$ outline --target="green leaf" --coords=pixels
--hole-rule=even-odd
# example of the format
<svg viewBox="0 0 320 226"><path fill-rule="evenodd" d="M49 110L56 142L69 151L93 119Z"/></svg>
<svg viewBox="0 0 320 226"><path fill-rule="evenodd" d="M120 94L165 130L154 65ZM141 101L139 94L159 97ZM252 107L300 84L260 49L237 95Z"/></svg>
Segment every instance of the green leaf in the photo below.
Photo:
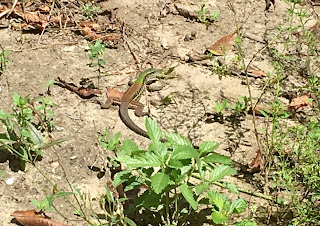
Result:
<svg viewBox="0 0 320 226"><path fill-rule="evenodd" d="M210 174L209 179L210 182L214 181L218 181L225 177L225 176L232 175L236 174L237 172L237 171L229 166L224 165L220 165L213 169Z"/></svg>
<svg viewBox="0 0 320 226"><path fill-rule="evenodd" d="M228 212L231 214L232 213L239 213L243 212L243 210L247 208L247 204L245 200L243 199L239 199L237 200L231 204L230 208Z"/></svg>
<svg viewBox="0 0 320 226"><path fill-rule="evenodd" d="M113 193L111 191L107 186L104 186L106 191L106 197L108 202L113 203L114 203L115 200L114 199Z"/></svg>
<svg viewBox="0 0 320 226"><path fill-rule="evenodd" d="M221 224L227 221L228 219L228 217L223 215L222 213L215 210L214 209L211 215L212 219L212 221L216 224Z"/></svg>
<svg viewBox="0 0 320 226"><path fill-rule="evenodd" d="M235 184L228 182L223 182L224 186L228 189L233 193L235 194L239 194L238 188L237 188Z"/></svg>
<svg viewBox="0 0 320 226"><path fill-rule="evenodd" d="M171 144L178 145L182 145L189 146L193 147L190 141L185 137L175 133L166 133L165 135L167 139Z"/></svg>
<svg viewBox="0 0 320 226"><path fill-rule="evenodd" d="M152 141L156 143L159 142L162 136L162 134L160 126L152 119L148 117L147 116L145 123L146 128L149 136Z"/></svg>
<svg viewBox="0 0 320 226"><path fill-rule="evenodd" d="M182 184L179 188L181 192L184 197L194 210L197 210L198 206L198 203L194 198L192 190L188 187L187 183L183 183L185 184Z"/></svg>
<svg viewBox="0 0 320 226"><path fill-rule="evenodd" d="M149 146L148 150L155 153L162 161L163 165L167 160L169 155L167 148L167 145L164 143L150 143Z"/></svg>
<svg viewBox="0 0 320 226"><path fill-rule="evenodd" d="M130 155L134 152L139 152L140 150L137 145L137 144L132 141L128 139L127 139L125 140L124 140L122 145L118 148L121 152L120 151L119 155L127 155L132 156Z"/></svg>
<svg viewBox="0 0 320 226"><path fill-rule="evenodd" d="M123 156L116 157L116 160L123 162L130 168L149 167L157 167L161 166L161 160L159 160L158 156L155 155L155 154L147 152L143 153L142 153L131 158L128 158L122 155Z"/></svg>
<svg viewBox="0 0 320 226"><path fill-rule="evenodd" d="M20 98L21 98L19 94L15 92L13 92L13 96L12 96L14 104L17 106L19 106L19 102Z"/></svg>
<svg viewBox="0 0 320 226"><path fill-rule="evenodd" d="M168 175L162 172L159 172L157 173L151 177L151 184L152 188L156 194L160 194L168 184L170 179Z"/></svg>
<svg viewBox="0 0 320 226"><path fill-rule="evenodd" d="M201 154L207 153L211 152L218 147L219 143L215 141L209 141L205 142L202 142L199 146L199 150Z"/></svg>
<svg viewBox="0 0 320 226"><path fill-rule="evenodd" d="M159 206L161 202L162 196L161 194L157 194L153 191L151 190L149 190L145 192L140 196L137 199L136 207L140 207L141 206L147 209L149 209L151 207L155 207L155 208Z"/></svg>
<svg viewBox="0 0 320 226"><path fill-rule="evenodd" d="M4 120L8 118L12 117L14 117L10 114L5 113L3 110L0 110L0 119L3 119Z"/></svg>
<svg viewBox="0 0 320 226"><path fill-rule="evenodd" d="M38 145L42 144L44 139L42 135L30 122L26 121L26 123L30 133L30 138L34 144Z"/></svg>
<svg viewBox="0 0 320 226"><path fill-rule="evenodd" d="M198 196L209 189L210 185L209 187L209 184L205 183L202 183L198 185L195 187L196 196L197 194Z"/></svg>
<svg viewBox="0 0 320 226"><path fill-rule="evenodd" d="M170 161L172 160L173 161L179 160L186 159L198 158L199 157L199 153L191 146L187 145L179 145L175 147L173 152L172 153Z"/></svg>
<svg viewBox="0 0 320 226"><path fill-rule="evenodd" d="M121 171L117 173L116 173L113 180L113 186L116 187L121 184L129 180L129 179L131 175L131 171Z"/></svg>
<svg viewBox="0 0 320 226"><path fill-rule="evenodd" d="M230 208L231 202L226 196L221 194L218 192L214 190L212 191L207 192L207 196L209 199L209 203L215 206L214 210L221 212L227 212Z"/></svg>
<svg viewBox="0 0 320 226"><path fill-rule="evenodd" d="M232 165L233 162L232 161L229 157L216 153L212 153L212 154L205 157L204 158L203 160L208 163L220 163L226 165Z"/></svg>
<svg viewBox="0 0 320 226"><path fill-rule="evenodd" d="M129 226L137 226L136 223L129 218L127 217L125 217L124 220Z"/></svg>

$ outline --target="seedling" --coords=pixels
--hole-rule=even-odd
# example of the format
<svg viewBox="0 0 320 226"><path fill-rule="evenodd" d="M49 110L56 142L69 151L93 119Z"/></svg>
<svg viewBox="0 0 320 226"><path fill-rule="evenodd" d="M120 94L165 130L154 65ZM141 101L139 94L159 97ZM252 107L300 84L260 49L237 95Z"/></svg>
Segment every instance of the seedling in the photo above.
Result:
<svg viewBox="0 0 320 226"><path fill-rule="evenodd" d="M198 12L198 19L200 22L205 24L207 28L210 25L208 24L214 22L218 18L220 14L220 10L216 10L212 13L209 12L207 7L205 5L205 0L201 0L201 4L200 9Z"/></svg>
<svg viewBox="0 0 320 226"><path fill-rule="evenodd" d="M100 9L100 8L101 7L90 4L86 3L88 4L86 4L82 7L82 11L86 19L92 19Z"/></svg>
<svg viewBox="0 0 320 226"><path fill-rule="evenodd" d="M106 49L105 43L104 45L101 40L97 40L94 44L90 43L88 45L88 56L91 61L88 65L91 67L95 67L99 68L97 70L99 74L99 78L100 77L102 68L104 68L106 64L105 59L104 61L103 57L105 53Z"/></svg>
<svg viewBox="0 0 320 226"><path fill-rule="evenodd" d="M0 46L0 76L2 75L7 66L7 64L11 61L8 59L9 53L6 49L5 51L1 45Z"/></svg>

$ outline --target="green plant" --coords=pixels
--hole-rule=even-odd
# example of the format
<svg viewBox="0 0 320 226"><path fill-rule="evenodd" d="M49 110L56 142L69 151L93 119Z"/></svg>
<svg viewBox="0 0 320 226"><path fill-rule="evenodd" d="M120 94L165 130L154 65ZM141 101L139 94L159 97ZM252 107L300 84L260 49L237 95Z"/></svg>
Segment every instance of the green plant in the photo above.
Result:
<svg viewBox="0 0 320 226"><path fill-rule="evenodd" d="M205 5L205 0L201 0L200 10L196 13L198 13L198 21L205 24L208 28L209 23L215 22L214 21L218 18L220 14L220 10L216 10L212 13L208 12L208 8Z"/></svg>
<svg viewBox="0 0 320 226"><path fill-rule="evenodd" d="M82 9L81 9L83 13L87 20L88 19L92 19L96 13L101 9L99 8L101 7L90 4L86 3L88 4L83 5Z"/></svg>
<svg viewBox="0 0 320 226"><path fill-rule="evenodd" d="M235 105L228 105L228 109L229 108L234 111L234 115L237 116L241 115L241 114L246 112L248 108L248 104L250 100L248 97L244 96L238 96L238 99Z"/></svg>
<svg viewBox="0 0 320 226"><path fill-rule="evenodd" d="M194 148L186 138L176 133L166 133L165 136L168 142L160 142L162 135L160 127L151 119L147 117L146 124L147 130L152 142L149 146L148 150L142 150L136 144L130 140L125 140L121 146L117 147L113 144L118 143L118 138L111 138L111 144L104 147L109 147L114 148L119 151L112 162L117 167L124 164L127 166L126 170L121 171L116 174L113 181L113 187L117 187L125 183L125 192L142 186L148 188L145 192L137 198L136 203L130 207L131 210L142 211L146 214L150 211L159 213L161 217L156 220L167 225L176 224L184 224L187 220L187 216L198 209L200 204L208 204L212 206L212 220L216 223L224 223L228 221L228 217L233 214L242 212L247 206L246 202L242 199L238 199L233 202L228 198L215 190L212 186L215 182L222 180L226 176L233 175L237 172L230 166L232 162L230 158L219 154L213 151L218 145L217 141L202 142L198 148Z"/></svg>
<svg viewBox="0 0 320 226"><path fill-rule="evenodd" d="M105 53L106 49L105 43L104 45L101 40L97 40L94 44L90 43L88 45L88 56L91 61L89 64L90 67L95 67L99 68L97 70L99 74L99 78L100 77L102 68L104 68L106 64L105 59L104 61L103 57Z"/></svg>
<svg viewBox="0 0 320 226"><path fill-rule="evenodd" d="M34 116L35 115L42 115L40 111L47 109L42 107L42 108L38 110L34 109L28 102L30 97L22 97L18 94L14 92L13 95L13 102L15 106L13 109L13 113L6 113L2 110L0 110L0 120L4 129L4 133L0 133L0 147L8 151L20 160L20 167L24 171L26 162L33 162L39 158L43 157L43 149L62 141L59 140L48 143L39 130L40 126L36 126L36 120L41 121L41 119Z"/></svg>
<svg viewBox="0 0 320 226"><path fill-rule="evenodd" d="M0 75L2 75L7 66L8 63L10 62L8 58L9 54L9 53L6 49L5 51L1 45L0 46Z"/></svg>
<svg viewBox="0 0 320 226"><path fill-rule="evenodd" d="M54 209L53 203L55 199L61 197L65 197L69 195L73 195L76 193L70 192L54 192L54 194L49 196L47 196L40 202L34 199L31 200L32 204L38 209L42 212L43 212Z"/></svg>

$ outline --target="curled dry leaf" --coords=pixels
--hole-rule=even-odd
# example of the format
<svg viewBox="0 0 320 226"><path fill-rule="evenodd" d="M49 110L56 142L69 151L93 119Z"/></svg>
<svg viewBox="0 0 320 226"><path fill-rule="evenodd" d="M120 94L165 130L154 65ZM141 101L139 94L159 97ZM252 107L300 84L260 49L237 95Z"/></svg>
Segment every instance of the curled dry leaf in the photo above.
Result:
<svg viewBox="0 0 320 226"><path fill-rule="evenodd" d="M71 91L76 93L77 94L82 98L90 98L98 94L100 95L102 94L100 90L92 88L78 87L74 84L72 83L68 83L63 80L62 79L58 77L59 78L55 80L59 83L56 83L56 84Z"/></svg>
<svg viewBox="0 0 320 226"><path fill-rule="evenodd" d="M40 214L33 209L32 210L20 211L15 211L12 215L17 221L23 225L27 225L32 226L30 225L45 226L67 226L67 225L60 222L58 222Z"/></svg>
<svg viewBox="0 0 320 226"><path fill-rule="evenodd" d="M291 103L290 104L290 108L296 111L299 110L301 110L306 107L312 107L312 99L310 99L310 95L304 95L293 99Z"/></svg>
<svg viewBox="0 0 320 226"><path fill-rule="evenodd" d="M214 55L215 55L219 56L224 55L226 51L228 51L232 49L232 42L234 42L237 32L235 32L231 34L224 37L220 39L216 42L210 47L207 49Z"/></svg>
<svg viewBox="0 0 320 226"><path fill-rule="evenodd" d="M262 160L261 155L261 151L258 149L256 153L256 155L252 162L249 165L248 163L248 167L247 171L250 173L256 173L260 171L261 169Z"/></svg>

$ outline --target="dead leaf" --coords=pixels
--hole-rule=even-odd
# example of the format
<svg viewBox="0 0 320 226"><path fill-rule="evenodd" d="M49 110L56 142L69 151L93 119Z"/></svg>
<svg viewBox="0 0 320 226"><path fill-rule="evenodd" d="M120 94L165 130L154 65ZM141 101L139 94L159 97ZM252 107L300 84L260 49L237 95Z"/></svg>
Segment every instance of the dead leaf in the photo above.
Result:
<svg viewBox="0 0 320 226"><path fill-rule="evenodd" d="M310 95L304 95L293 99L291 103L290 104L290 108L296 111L299 110L301 110L306 107L312 107L312 99L310 99Z"/></svg>
<svg viewBox="0 0 320 226"><path fill-rule="evenodd" d="M72 83L68 83L63 80L62 79L58 77L59 78L55 80L59 83L56 83L56 84L71 91L76 93L77 94L82 98L90 98L97 95L97 94L101 95L102 94L100 90L94 88L78 87L74 84Z"/></svg>
<svg viewBox="0 0 320 226"><path fill-rule="evenodd" d="M50 10L51 10L49 6L45 5L43 5L38 8L41 12L50 12Z"/></svg>
<svg viewBox="0 0 320 226"><path fill-rule="evenodd" d="M261 155L261 151L258 149L256 153L256 155L252 162L249 165L248 163L248 167L247 171L250 173L255 173L260 172L261 168L262 160Z"/></svg>
<svg viewBox="0 0 320 226"><path fill-rule="evenodd" d="M254 70L249 70L248 72L249 76L257 78L267 77L267 73L263 72L265 71L258 70L252 69Z"/></svg>
<svg viewBox="0 0 320 226"><path fill-rule="evenodd" d="M232 49L232 43L235 39L237 32L235 32L231 34L224 37L220 39L216 42L210 47L208 49L213 55L220 56L225 54L226 52L227 51Z"/></svg>
<svg viewBox="0 0 320 226"><path fill-rule="evenodd" d="M62 24L62 15L56 15L58 16L54 16L50 17L50 22L55 23L53 24L58 25Z"/></svg>
<svg viewBox="0 0 320 226"><path fill-rule="evenodd" d="M121 99L123 97L124 93L125 92L121 92L113 88L109 88L108 86L107 91L107 97L112 98L117 98Z"/></svg>
<svg viewBox="0 0 320 226"><path fill-rule="evenodd" d="M20 224L30 226L67 226L67 225L60 222L55 221L46 216L44 216L32 209L33 210L19 211L15 211L12 215Z"/></svg>
<svg viewBox="0 0 320 226"><path fill-rule="evenodd" d="M31 22L36 23L42 22L41 21L40 17L36 14L32 13L25 13L22 15L24 19L27 23L33 23Z"/></svg>

